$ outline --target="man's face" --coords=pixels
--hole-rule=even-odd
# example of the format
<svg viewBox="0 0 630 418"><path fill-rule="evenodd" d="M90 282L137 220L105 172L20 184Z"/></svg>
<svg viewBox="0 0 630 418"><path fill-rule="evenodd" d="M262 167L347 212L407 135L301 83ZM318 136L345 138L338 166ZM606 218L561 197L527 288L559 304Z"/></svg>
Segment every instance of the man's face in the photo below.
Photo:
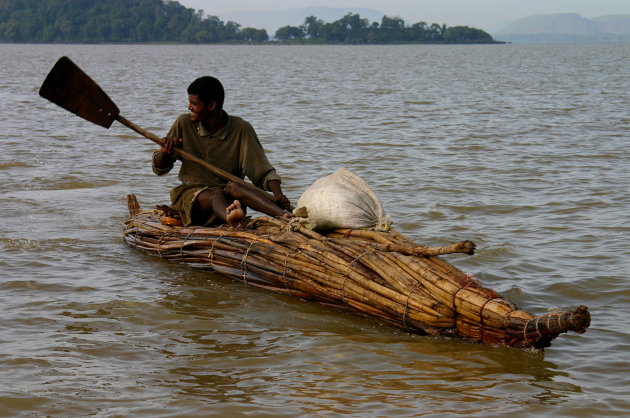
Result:
<svg viewBox="0 0 630 418"><path fill-rule="evenodd" d="M189 102L188 109L191 113L191 121L201 121L206 119L209 117L216 106L216 104L213 100L209 105L204 104L197 95L189 94L188 97Z"/></svg>

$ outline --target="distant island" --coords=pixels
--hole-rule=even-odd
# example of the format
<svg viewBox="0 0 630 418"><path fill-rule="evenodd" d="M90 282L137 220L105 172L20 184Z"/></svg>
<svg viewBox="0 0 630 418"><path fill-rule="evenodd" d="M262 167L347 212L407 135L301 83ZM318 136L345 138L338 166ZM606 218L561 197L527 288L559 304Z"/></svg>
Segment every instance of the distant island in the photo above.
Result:
<svg viewBox="0 0 630 418"><path fill-rule="evenodd" d="M582 42L630 42L630 15L611 15L590 19L574 13L562 13L558 14L539 15L531 16L508 23L494 32L494 35L504 40L515 43L562 43L567 42L571 43Z"/></svg>
<svg viewBox="0 0 630 418"><path fill-rule="evenodd" d="M381 22L371 22L357 14L349 13L336 21L328 23L314 16L308 16L302 26L283 26L276 31L275 38L272 42L266 30L243 26L233 21L224 22L215 16L205 16L204 11L187 8L176 1L164 0L0 0L0 42L9 43L260 43L279 42L283 43L350 44L392 44L415 43L448 44L485 44L500 43L482 30L464 26L450 27L422 22L407 26L402 18L383 16Z"/></svg>

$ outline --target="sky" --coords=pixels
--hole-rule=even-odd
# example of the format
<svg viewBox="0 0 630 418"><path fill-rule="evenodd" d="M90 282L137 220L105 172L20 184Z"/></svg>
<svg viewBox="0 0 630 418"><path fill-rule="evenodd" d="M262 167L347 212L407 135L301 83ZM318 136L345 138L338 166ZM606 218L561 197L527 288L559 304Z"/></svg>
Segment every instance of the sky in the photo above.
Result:
<svg viewBox="0 0 630 418"><path fill-rule="evenodd" d="M238 11L269 11L320 6L336 8L356 7L376 9L389 16L399 16L408 24L424 21L428 23L446 24L448 26L464 25L486 30L491 30L502 23L534 15L558 13L576 13L588 18L617 14L630 14L630 0L228 0L176 0L186 7L205 10L206 14L221 17L221 14Z"/></svg>

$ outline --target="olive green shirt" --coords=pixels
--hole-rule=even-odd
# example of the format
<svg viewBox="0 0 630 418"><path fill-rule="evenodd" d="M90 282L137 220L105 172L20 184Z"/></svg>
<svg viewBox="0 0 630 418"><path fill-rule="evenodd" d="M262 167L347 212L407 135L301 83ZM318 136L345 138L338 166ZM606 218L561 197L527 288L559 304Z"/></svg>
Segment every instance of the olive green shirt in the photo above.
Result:
<svg viewBox="0 0 630 418"><path fill-rule="evenodd" d="M248 177L256 187L268 190L267 182L273 179L281 181L275 169L269 162L252 126L242 118L228 115L228 120L226 126L215 134L211 134L201 122L193 122L188 114L183 114L176 120L168 133L168 137L183 138L182 149L187 152L204 160L213 165L241 178ZM163 175L171 171L176 160L180 158L182 162L179 173L179 180L184 184L194 184L212 187L224 187L228 182L195 163L173 154L173 159L168 167L161 169L156 166L153 158L153 172L158 175Z"/></svg>

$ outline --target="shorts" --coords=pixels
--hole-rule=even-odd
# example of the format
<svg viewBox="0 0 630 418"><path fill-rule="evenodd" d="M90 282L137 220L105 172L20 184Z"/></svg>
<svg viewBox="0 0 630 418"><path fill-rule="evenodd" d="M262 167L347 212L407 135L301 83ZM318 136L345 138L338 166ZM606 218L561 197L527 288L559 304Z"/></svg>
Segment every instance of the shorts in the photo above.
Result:
<svg viewBox="0 0 630 418"><path fill-rule="evenodd" d="M224 187L212 187L195 184L185 184L176 187L170 191L170 195L173 209L179 211L184 226L196 225L205 226L209 226L217 223L217 216L214 214L202 214L195 210L195 205L197 197L200 193L206 190L212 190L221 189Z"/></svg>

